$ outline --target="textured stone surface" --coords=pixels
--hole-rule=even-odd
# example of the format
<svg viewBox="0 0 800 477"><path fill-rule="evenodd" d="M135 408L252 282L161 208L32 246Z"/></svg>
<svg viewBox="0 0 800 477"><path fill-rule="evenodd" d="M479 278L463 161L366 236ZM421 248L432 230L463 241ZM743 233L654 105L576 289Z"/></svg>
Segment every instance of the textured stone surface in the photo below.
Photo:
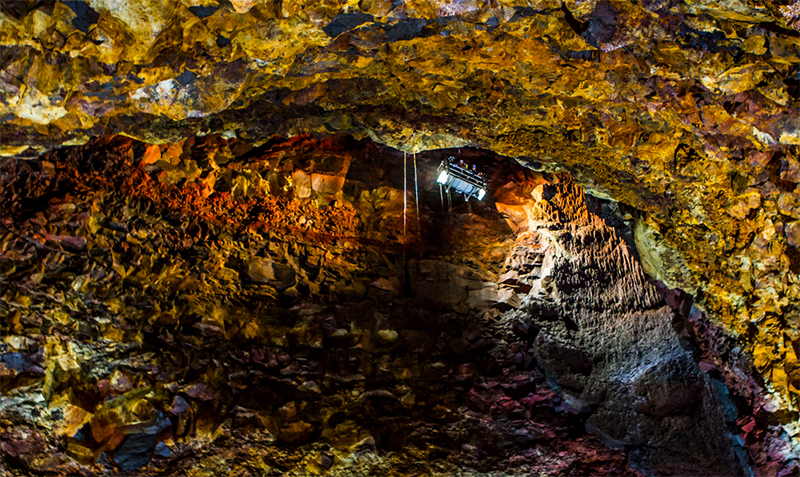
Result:
<svg viewBox="0 0 800 477"><path fill-rule="evenodd" d="M750 467L745 450L734 445L725 423L734 424L737 414L724 415L730 399L718 392L723 383L716 383L694 363L692 353L683 348L671 325L672 312L654 285L650 284L625 241L601 216L602 210L594 201L589 211L582 190L565 175L544 183L510 184L496 194L497 201L512 202L527 213L517 216L513 226L530 237L515 248L507 260L518 265L504 275L506 282L528 290L517 311L506 318L513 323L533 323L540 329L533 343L539 365L565 397L564 406L576 413L588 414L587 427L609 446L628 450L632 466L661 475L745 475ZM498 202L498 211L510 207Z"/></svg>
<svg viewBox="0 0 800 477"><path fill-rule="evenodd" d="M120 131L152 142L175 141L198 131L224 131L257 141L274 134L348 131L411 151L475 143L526 162L555 162L567 167L585 187L638 209L636 234L649 273L696 296L700 307L743 340L780 407L795 414L800 378L788 344L798 341L797 239L795 235L797 163L800 125L798 111L800 48L798 2L565 2L381 1L341 2L263 1L105 2L5 2L0 13L0 145L4 154L27 154L61 144L81 143L96 135Z"/></svg>
<svg viewBox="0 0 800 477"><path fill-rule="evenodd" d="M737 337L745 353L750 353L771 397L766 406L792 435L798 419L800 324L798 226L800 51L800 4L797 0L669 2L433 1L218 1L208 0L113 2L104 0L53 2L22 0L0 4L0 154L30 156L59 145L84 143L92 137L121 132L154 143L175 143L196 133L219 132L259 143L274 135L347 131L410 151L472 144L491 149L537 169L542 163L559 164L592 192L631 207L636 241L647 273L696 297L695 305ZM165 183L200 174L199 166L167 155L172 168L160 168ZM235 194L258 194L266 185L246 179ZM315 179L299 177L310 195ZM317 187L330 184L318 176Z"/></svg>
<svg viewBox="0 0 800 477"><path fill-rule="evenodd" d="M317 475L447 475L495 471L511 475L635 475L638 471L660 475L748 475L750 469L767 476L793 471L791 459L775 459L769 449L790 445L757 409L764 389L748 381L750 395L725 386L671 328L672 312L654 286L647 282L611 203L589 200L568 175L534 174L488 154L464 149L463 156L486 167L498 162L490 179L499 202L468 206L457 199L450 215L429 185L441 154L419 156L421 221L412 210L404 239L401 153L348 138L274 140L260 148L210 135L156 148L119 137L53 153L36 160L6 160L3 170L0 274L3 348L0 460L10 475L128 471L169 475ZM347 178L333 190L296 184L299 173ZM731 364L714 346L731 339L718 330L715 339L696 341L721 368ZM685 319L692 329L710 324L695 314ZM744 433L753 463L733 434ZM731 404L741 394L745 404Z"/></svg>

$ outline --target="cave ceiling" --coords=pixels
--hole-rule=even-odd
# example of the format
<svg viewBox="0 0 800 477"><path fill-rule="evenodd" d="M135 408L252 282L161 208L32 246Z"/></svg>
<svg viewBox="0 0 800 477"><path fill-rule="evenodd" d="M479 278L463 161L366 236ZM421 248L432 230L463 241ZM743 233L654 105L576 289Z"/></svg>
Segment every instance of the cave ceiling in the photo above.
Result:
<svg viewBox="0 0 800 477"><path fill-rule="evenodd" d="M62 146L81 145L96 137L120 134L151 144L176 143L190 136L216 134L260 145L272 136L351 134L409 152L472 146L488 149L535 169L566 170L595 196L620 202L632 221L641 264L649 275L693 295L704 312L738 339L765 381L776 408L796 413L800 394L800 283L800 113L800 4L796 1L691 0L595 1L328 1L202 0L121 2L93 0L60 2L17 1L0 4L0 154L28 158Z"/></svg>

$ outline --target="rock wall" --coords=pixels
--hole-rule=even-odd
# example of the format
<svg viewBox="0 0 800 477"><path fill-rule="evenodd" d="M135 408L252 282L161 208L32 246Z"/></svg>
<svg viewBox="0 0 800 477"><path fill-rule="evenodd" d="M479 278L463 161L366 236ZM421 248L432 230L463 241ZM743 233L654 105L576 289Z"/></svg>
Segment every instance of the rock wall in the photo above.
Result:
<svg viewBox="0 0 800 477"><path fill-rule="evenodd" d="M724 385L701 370L690 352L683 348L672 326L672 310L646 277L633 252L601 216L595 201L590 212L582 190L567 176L556 176L554 181L538 184L509 184L497 199L517 203L513 206L498 204L498 210L523 207L527 213L514 217L512 225L530 238L515 247L507 260L515 265L504 275L506 282L529 290L517 311L506 317L512 325L522 322L540 328L533 344L538 362L550 382L560 390L570 411L588 415L586 426L609 446L628 450L631 465L657 475L747 475L752 472L746 451L734 443L732 432L738 412L726 412L731 403L723 391Z"/></svg>
<svg viewBox="0 0 800 477"><path fill-rule="evenodd" d="M442 153L407 158L419 162L421 215L410 206L403 233L402 153L347 137L274 139L260 147L210 134L158 147L118 136L56 151L35 160L5 160L2 165L0 243L0 358L0 461L7 475L58 473L93 475L123 471L169 475L310 475L454 475L497 471L512 475L686 475L781 475L794 471L789 456L772 459L771 447L792 451L773 419L752 415L765 389L750 382L749 406L731 405L735 379L711 374L671 327L676 315L649 281L601 202L588 199L568 175L533 174L481 151L464 150L463 155L479 165L499 164L490 178L497 204L456 202L451 214L430 185ZM729 337L696 314L686 320L712 338L695 340L713 358ZM747 451L732 434L747 433Z"/></svg>
<svg viewBox="0 0 800 477"><path fill-rule="evenodd" d="M5 155L33 155L58 145L81 144L98 135L121 132L154 143L176 142L197 133L219 132L257 142L276 134L350 132L411 151L472 144L488 148L532 166L542 162L561 164L591 191L638 209L636 235L648 273L695 296L698 306L736 336L755 360L786 426L797 421L798 358L798 229L798 111L800 48L797 0L672 2L568 1L335 1L199 0L126 2L92 1L43 2L25 1L4 2L0 10L0 148Z"/></svg>

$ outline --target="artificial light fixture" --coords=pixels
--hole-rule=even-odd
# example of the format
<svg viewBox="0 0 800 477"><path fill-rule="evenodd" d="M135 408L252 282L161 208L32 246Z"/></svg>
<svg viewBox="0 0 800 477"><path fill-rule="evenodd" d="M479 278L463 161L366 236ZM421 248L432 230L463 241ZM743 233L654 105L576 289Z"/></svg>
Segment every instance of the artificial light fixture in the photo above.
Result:
<svg viewBox="0 0 800 477"><path fill-rule="evenodd" d="M436 182L440 184L444 184L447 182L448 176L447 171L442 170L439 174L437 178Z"/></svg>
<svg viewBox="0 0 800 477"><path fill-rule="evenodd" d="M481 201L485 195L486 193L485 189L481 189L478 191L477 198L480 202Z"/></svg>

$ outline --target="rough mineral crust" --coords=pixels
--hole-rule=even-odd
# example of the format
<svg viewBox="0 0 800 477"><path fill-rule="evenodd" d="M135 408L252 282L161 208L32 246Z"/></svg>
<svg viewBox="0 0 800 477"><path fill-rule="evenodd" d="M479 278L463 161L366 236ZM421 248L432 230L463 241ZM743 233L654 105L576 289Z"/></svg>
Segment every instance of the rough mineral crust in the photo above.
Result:
<svg viewBox="0 0 800 477"><path fill-rule="evenodd" d="M664 2L442 1L249 1L182 0L33 2L4 2L0 10L0 147L5 155L29 154L61 144L83 143L93 136L120 132L152 142L174 142L197 132L215 131L260 141L274 134L347 131L411 151L476 144L526 162L556 162L568 168L585 187L637 209L636 238L648 273L695 296L698 306L736 336L752 355L786 424L795 421L800 378L796 344L800 338L797 274L800 254L799 170L800 6L797 1Z"/></svg>
<svg viewBox="0 0 800 477"><path fill-rule="evenodd" d="M557 164L592 193L630 207L634 238L645 273L693 297L693 304L736 342L730 346L751 357L766 388L762 405L800 449L798 406L800 395L800 288L800 105L800 3L796 0L667 1L405 0L314 0L48 1L22 0L0 3L0 154L26 158L62 145L85 144L90 138L119 133L153 144L177 143L196 134L218 133L259 144L271 136L347 132L411 152L445 147L478 146L509 156L530 167ZM173 180L203 173L188 162L185 169L160 170ZM317 177L317 187L338 187L328 179ZM314 178L297 177L311 189Z"/></svg>
<svg viewBox="0 0 800 477"><path fill-rule="evenodd" d="M254 475L556 475L789 475L798 469L782 454L792 450L772 415L763 413L764 386L745 374L752 364L726 347L733 339L708 321L683 293L658 288L647 279L637 259L631 229L614 203L587 197L568 174L533 173L489 153L470 149L453 152L488 170L495 198L469 205L454 197L452 213L430 184L446 151L405 157L419 166L420 196L408 189L405 228L403 217L403 156L399 151L343 136L318 141L308 136L273 140L259 147L209 134L158 147L118 136L56 151L34 160L7 159L2 165L0 188L0 325L0 467L5 475L57 474Z"/></svg>

